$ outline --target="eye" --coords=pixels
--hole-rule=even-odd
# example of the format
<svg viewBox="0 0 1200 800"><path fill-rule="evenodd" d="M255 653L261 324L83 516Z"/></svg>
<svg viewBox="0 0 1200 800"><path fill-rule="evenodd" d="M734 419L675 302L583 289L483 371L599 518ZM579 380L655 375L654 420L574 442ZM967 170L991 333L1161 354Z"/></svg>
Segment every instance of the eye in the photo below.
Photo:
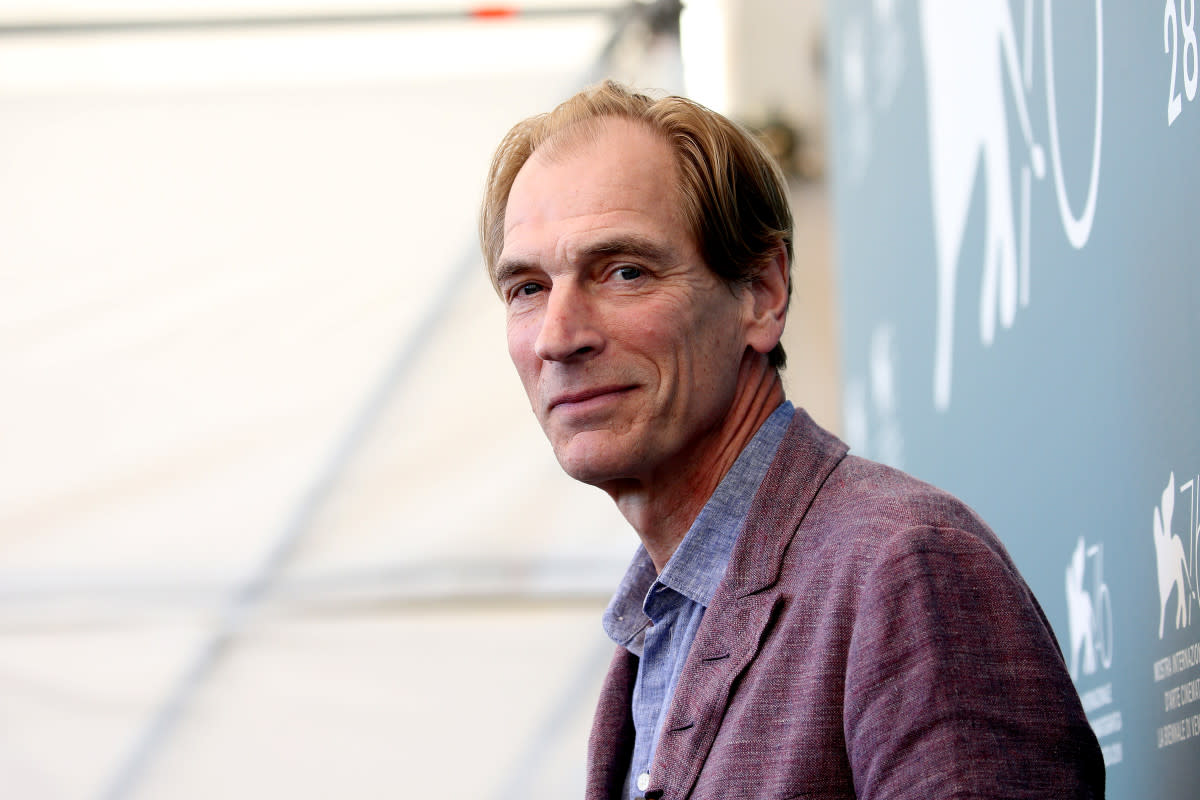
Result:
<svg viewBox="0 0 1200 800"><path fill-rule="evenodd" d="M503 290L506 304L524 303L527 299L535 296L547 289L543 284L535 280L526 280L519 282L515 282Z"/></svg>
<svg viewBox="0 0 1200 800"><path fill-rule="evenodd" d="M623 281L630 281L635 280L644 274L640 268L626 265L619 268L614 273Z"/></svg>

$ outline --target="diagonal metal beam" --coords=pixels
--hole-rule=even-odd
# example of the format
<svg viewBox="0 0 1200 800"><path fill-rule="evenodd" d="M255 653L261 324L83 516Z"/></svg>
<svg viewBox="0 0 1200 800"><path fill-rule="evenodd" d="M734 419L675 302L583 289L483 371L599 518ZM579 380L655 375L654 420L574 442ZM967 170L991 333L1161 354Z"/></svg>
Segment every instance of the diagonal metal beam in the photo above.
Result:
<svg viewBox="0 0 1200 800"><path fill-rule="evenodd" d="M480 258L473 246L455 265L414 331L401 346L363 404L351 418L349 426L300 500L279 534L247 578L236 587L222 606L212 632L202 643L165 700L139 734L134 744L100 795L105 800L119 800L130 796L152 760L176 725L195 694L226 650L242 631L254 608L266 594L277 574L310 531L317 514L336 487L341 476L382 415L393 393L424 352L424 342L436 328L472 270L480 270Z"/></svg>

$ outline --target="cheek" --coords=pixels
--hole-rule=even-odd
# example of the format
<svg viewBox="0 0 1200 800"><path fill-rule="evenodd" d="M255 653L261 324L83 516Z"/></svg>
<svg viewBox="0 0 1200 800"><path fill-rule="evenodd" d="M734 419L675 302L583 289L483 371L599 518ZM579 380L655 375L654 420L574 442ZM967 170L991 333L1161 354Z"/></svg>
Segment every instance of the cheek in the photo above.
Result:
<svg viewBox="0 0 1200 800"><path fill-rule="evenodd" d="M684 366L683 361L692 360L693 353L698 347L697 336L710 337L712 333L703 317L703 312L689 306L687 300L672 297L663 299L654 304L632 309L632 313L620 315L609 322L609 330L629 348L644 354L664 367Z"/></svg>
<svg viewBox="0 0 1200 800"><path fill-rule="evenodd" d="M509 355L527 392L531 390L531 381L535 378L540 360L534 352L536 329L531 325L515 320L509 320L507 327L507 342Z"/></svg>
<svg viewBox="0 0 1200 800"><path fill-rule="evenodd" d="M735 383L744 347L735 315L726 307L718 305L695 318L687 336L680 344L697 389L720 394L729 390L727 384Z"/></svg>

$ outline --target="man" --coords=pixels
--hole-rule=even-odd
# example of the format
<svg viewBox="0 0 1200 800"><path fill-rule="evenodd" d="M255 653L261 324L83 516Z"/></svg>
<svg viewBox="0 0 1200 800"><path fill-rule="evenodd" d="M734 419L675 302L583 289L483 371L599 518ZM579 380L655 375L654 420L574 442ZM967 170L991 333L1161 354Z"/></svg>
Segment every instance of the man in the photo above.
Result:
<svg viewBox="0 0 1200 800"><path fill-rule="evenodd" d="M651 99L610 82L573 97L551 113L519 123L500 145L490 171L480 224L488 271L507 309L508 348L536 415L566 473L610 494L643 543L603 619L618 647L601 695L589 747L587 798L773 798L1102 797L1103 763L1048 623L999 541L971 511L953 498L904 474L857 457L783 398L781 338L789 296L792 227L783 178L759 144L730 121L682 98Z"/></svg>

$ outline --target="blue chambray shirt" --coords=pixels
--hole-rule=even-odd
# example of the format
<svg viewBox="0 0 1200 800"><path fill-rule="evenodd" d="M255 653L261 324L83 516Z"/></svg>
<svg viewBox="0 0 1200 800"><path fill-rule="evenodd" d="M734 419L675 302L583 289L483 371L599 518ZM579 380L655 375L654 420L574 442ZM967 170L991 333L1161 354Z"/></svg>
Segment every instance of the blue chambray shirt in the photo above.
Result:
<svg viewBox="0 0 1200 800"><path fill-rule="evenodd" d="M635 746L624 794L628 798L642 798L644 786L640 787L638 777L648 775L663 722L683 666L706 609L720 583L753 498L794 415L792 403L785 401L770 415L743 450L700 513L658 577L646 549L640 546L601 621L608 637L640 657L631 707L636 731Z"/></svg>

